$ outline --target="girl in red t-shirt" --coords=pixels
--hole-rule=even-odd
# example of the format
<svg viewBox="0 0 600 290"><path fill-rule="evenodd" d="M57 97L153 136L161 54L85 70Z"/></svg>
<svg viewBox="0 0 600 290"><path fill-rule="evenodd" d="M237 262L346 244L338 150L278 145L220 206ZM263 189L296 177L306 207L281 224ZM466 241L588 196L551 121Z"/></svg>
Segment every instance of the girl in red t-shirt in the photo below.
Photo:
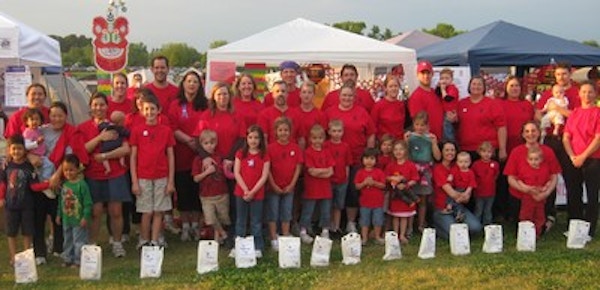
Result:
<svg viewBox="0 0 600 290"><path fill-rule="evenodd" d="M270 167L270 161L269 157L266 153L266 145L263 131L258 125L253 125L248 128L247 132L246 141L243 148L236 153L234 165L234 174L237 184L234 192L236 205L236 219L235 232L237 237L245 237L247 232L248 216L250 216L250 222L251 232L254 239L256 254L256 258L261 258L264 245L262 234L262 223L264 191L264 186L268 178ZM234 248L231 253L236 253Z"/></svg>

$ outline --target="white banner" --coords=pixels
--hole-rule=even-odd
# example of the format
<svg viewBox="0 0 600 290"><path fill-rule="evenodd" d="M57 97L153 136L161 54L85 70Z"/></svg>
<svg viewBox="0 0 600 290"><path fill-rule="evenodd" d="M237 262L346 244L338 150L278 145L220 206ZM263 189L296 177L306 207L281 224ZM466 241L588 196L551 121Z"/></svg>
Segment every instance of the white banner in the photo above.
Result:
<svg viewBox="0 0 600 290"><path fill-rule="evenodd" d="M4 75L5 101L5 107L21 107L26 105L27 103L25 92L27 87L32 84L32 76L28 66L8 66Z"/></svg>

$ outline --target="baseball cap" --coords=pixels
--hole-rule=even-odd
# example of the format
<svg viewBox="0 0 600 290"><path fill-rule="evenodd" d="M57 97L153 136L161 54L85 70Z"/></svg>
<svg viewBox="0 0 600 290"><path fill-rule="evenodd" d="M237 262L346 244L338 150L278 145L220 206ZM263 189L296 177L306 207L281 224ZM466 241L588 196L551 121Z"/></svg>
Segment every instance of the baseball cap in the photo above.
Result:
<svg viewBox="0 0 600 290"><path fill-rule="evenodd" d="M433 68L430 62L426 61L420 61L417 66L417 70L418 74L420 72L426 71L433 72Z"/></svg>
<svg viewBox="0 0 600 290"><path fill-rule="evenodd" d="M282 70L287 69L292 69L297 71L299 68L300 67L296 62L292 61L285 61L281 63L279 67L281 71Z"/></svg>

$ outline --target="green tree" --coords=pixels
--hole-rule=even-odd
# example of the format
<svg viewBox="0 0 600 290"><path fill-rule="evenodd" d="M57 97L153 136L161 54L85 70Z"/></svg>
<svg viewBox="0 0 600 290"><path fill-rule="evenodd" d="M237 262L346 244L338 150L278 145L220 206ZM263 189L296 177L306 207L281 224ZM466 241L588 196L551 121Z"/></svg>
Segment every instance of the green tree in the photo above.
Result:
<svg viewBox="0 0 600 290"><path fill-rule="evenodd" d="M392 38L394 35L392 31L388 28L387 27L384 31L383 36L383 40L386 40Z"/></svg>
<svg viewBox="0 0 600 290"><path fill-rule="evenodd" d="M93 54L93 49L91 43L90 43L85 46L81 47L72 47L69 51L60 53L62 54L63 65L68 67L76 64L81 67L91 66L94 65Z"/></svg>
<svg viewBox="0 0 600 290"><path fill-rule="evenodd" d="M169 60L170 67L187 67L193 65L195 62L200 60L201 56L199 52L195 48L191 47L184 43L169 43L163 45L159 50L153 50L152 56L158 54L166 56Z"/></svg>
<svg viewBox="0 0 600 290"><path fill-rule="evenodd" d="M598 47L596 48L600 47L599 43L595 40L584 40L582 43L586 45L587 45L594 47Z"/></svg>
<svg viewBox="0 0 600 290"><path fill-rule="evenodd" d="M216 40L212 42L211 42L209 46L209 49L214 49L228 44L228 41L224 40Z"/></svg>
<svg viewBox="0 0 600 290"><path fill-rule="evenodd" d="M355 21L344 21L346 22L341 22L335 23L332 25L333 27L348 31L354 33L361 35L363 35L363 31L365 30L367 26L366 26L365 22L359 21L361 22Z"/></svg>
<svg viewBox="0 0 600 290"><path fill-rule="evenodd" d="M379 26L375 25L371 26L371 30L367 35L368 37L379 40L385 40L390 38L394 36L392 32L389 28L384 28L386 29L382 32Z"/></svg>
<svg viewBox="0 0 600 290"><path fill-rule="evenodd" d="M147 47L144 43L140 42L138 43L130 43L128 49L128 66L147 66L149 62L149 53Z"/></svg>
<svg viewBox="0 0 600 290"><path fill-rule="evenodd" d="M422 30L427 33L438 36L444 38L450 38L465 32L467 31L457 30L453 27L453 25L445 23L438 23L435 28L429 29L427 29L423 28Z"/></svg>

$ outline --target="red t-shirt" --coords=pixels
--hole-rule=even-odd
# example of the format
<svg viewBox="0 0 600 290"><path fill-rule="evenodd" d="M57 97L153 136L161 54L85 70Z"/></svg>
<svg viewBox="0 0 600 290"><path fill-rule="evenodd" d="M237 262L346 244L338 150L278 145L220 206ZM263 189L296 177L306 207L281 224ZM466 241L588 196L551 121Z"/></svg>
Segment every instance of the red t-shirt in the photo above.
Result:
<svg viewBox="0 0 600 290"><path fill-rule="evenodd" d="M264 154L264 157L261 157L261 153L255 154L248 153L246 157L243 157L243 153L242 150L238 150L235 156L236 159L240 160L240 174L247 186L248 190L252 190L262 176L265 163L270 162L268 154ZM253 199L256 200L264 200L264 186L262 186L256 193ZM243 197L244 192L240 186L236 182L235 192L234 190L235 195L239 197Z"/></svg>
<svg viewBox="0 0 600 290"><path fill-rule="evenodd" d="M411 95L408 100L408 106L411 117L413 120L417 113L423 111L427 112L429 120L429 126L431 133L435 134L439 141L443 136L443 131L444 111L442 102L432 88L428 91L420 87L418 87Z"/></svg>
<svg viewBox="0 0 600 290"><path fill-rule="evenodd" d="M459 121L457 138L461 150L470 151L476 151L482 142L489 141L497 149L499 148L498 139L498 128L506 126L506 120L504 112L497 100L492 99L484 96L478 103L472 103L470 97L459 101L457 114Z"/></svg>
<svg viewBox="0 0 600 290"><path fill-rule="evenodd" d="M496 180L499 174L500 168L498 162L492 160L488 162L486 162L480 159L474 162L471 168L475 175L477 187L474 192L475 196L481 198L487 197L491 197L495 196L496 192Z"/></svg>
<svg viewBox="0 0 600 290"><path fill-rule="evenodd" d="M477 186L476 180L474 172L470 169L463 171L458 168L458 166L454 166L451 170L452 177L451 182L454 189L466 189L469 187L475 189Z"/></svg>
<svg viewBox="0 0 600 290"><path fill-rule="evenodd" d="M534 119L534 112L533 105L529 101L523 100L518 100L514 101L505 99L500 101L505 113L507 132L507 144L506 149L508 154L517 146L523 143L521 132L522 132L522 127L526 122Z"/></svg>
<svg viewBox="0 0 600 290"><path fill-rule="evenodd" d="M119 158L115 158L109 159L109 162L111 170L109 174L105 174L105 169L102 163L97 161L92 157L96 154L100 152L100 146L96 146L93 152L89 153L90 161L84 172L86 177L96 180L106 180L121 176L126 173L126 168L120 165ZM98 124L93 120L91 119L82 123L77 127L78 133L82 138L82 142L85 144L97 136L100 132L98 128Z"/></svg>
<svg viewBox="0 0 600 290"><path fill-rule="evenodd" d="M552 174L553 174L547 164L542 163L539 168L534 168L530 166L526 161L524 165L518 168L515 177L520 180L525 184L531 186L537 186L541 187L545 185L549 181ZM512 191L511 192L514 196L518 197L522 197L526 194L515 189L511 187Z"/></svg>
<svg viewBox="0 0 600 290"><path fill-rule="evenodd" d="M580 107L579 108L575 108L570 116L567 120L564 131L568 133L570 137L569 140L574 154L577 155L582 154L592 142L596 135L600 135L600 108L596 107L588 108L585 109ZM591 154L590 158L600 158L600 150L597 150Z"/></svg>
<svg viewBox="0 0 600 290"><path fill-rule="evenodd" d="M271 162L271 170L270 172L276 185L283 189L288 186L291 182L298 165L303 163L304 161L303 153L298 145L295 143L290 142L284 145L278 142L270 143L267 149L267 153Z"/></svg>
<svg viewBox="0 0 600 290"><path fill-rule="evenodd" d="M400 139L404 138L404 125L406 108L404 101L390 101L386 99L382 99L376 103L371 111L371 117L375 125L377 133L377 138L380 139L384 134L388 134L392 136L396 139Z"/></svg>
<svg viewBox="0 0 600 290"><path fill-rule="evenodd" d="M382 208L384 204L384 193L383 189L380 189L373 186L367 186L360 189L360 194L359 201L360 207L369 208ZM374 181L378 182L385 183L386 177L384 173L381 169L377 168L373 168L372 170L368 170L361 168L356 174L354 182L356 184L362 183L366 178L370 176Z"/></svg>
<svg viewBox="0 0 600 290"><path fill-rule="evenodd" d="M23 121L23 114L30 108L24 107L17 111L12 114L8 120L4 134L6 138L15 135L22 135L25 128L25 125ZM41 122L45 124L49 122L49 108L42 106L40 109L44 118L45 119Z"/></svg>
<svg viewBox="0 0 600 290"><path fill-rule="evenodd" d="M167 125L151 125L145 124L135 127L131 133L129 141L131 146L135 146L138 148L137 169L138 178L143 179L156 179L168 177L169 170L168 166L167 149L175 145L175 140L172 130Z"/></svg>
<svg viewBox="0 0 600 290"><path fill-rule="evenodd" d="M150 83L146 85L146 88L150 89L158 99L160 104L160 108L169 108L172 101L177 99L177 95L179 91L178 87L170 83L167 83L167 86L163 88L156 87L154 83Z"/></svg>
<svg viewBox="0 0 600 290"><path fill-rule="evenodd" d="M393 161L393 157L391 155L387 155L379 154L377 160L376 167L381 169L384 170L387 166L387 165Z"/></svg>
<svg viewBox="0 0 600 290"><path fill-rule="evenodd" d="M506 163L503 174L507 176L517 176L518 174L519 168L523 167L528 164L527 161L527 157L528 149L526 145L522 144L513 149L510 154ZM558 174L562 172L561 166L557 159L553 150L549 147L545 145L540 144L544 160L543 163L548 166L552 174ZM514 196L520 198L520 193L511 187L509 187L509 192Z"/></svg>
<svg viewBox="0 0 600 290"><path fill-rule="evenodd" d="M581 106L581 103L579 97L579 87L573 83L567 90L565 90L564 94L567 98L569 102L568 107L569 110L572 110ZM550 88L542 93L541 97L535 105L535 109L541 111L546 103L547 103L548 99L552 97L552 89ZM551 135L553 131L553 124L547 130L548 135ZM560 135L562 135L563 128L559 128Z"/></svg>
<svg viewBox="0 0 600 290"><path fill-rule="evenodd" d="M221 157L213 153L210 157L215 161L215 166L217 171L205 177L200 183L201 185L199 189L199 196L204 197L218 196L219 195L228 194L228 190L226 180L223 171L223 166ZM200 156L196 156L193 162L191 175L194 176L200 174L204 171L203 168L203 160Z"/></svg>
<svg viewBox="0 0 600 290"><path fill-rule="evenodd" d="M325 114L322 111L315 107L311 111L307 112L304 111L300 108L298 108L299 115L298 124L294 124L298 127L297 131L299 135L298 137L303 137L308 142L310 130L314 125L319 124L327 131L327 127L328 128Z"/></svg>
<svg viewBox="0 0 600 290"><path fill-rule="evenodd" d="M180 104L179 100L175 100L170 105L167 114L173 132L178 130L190 136L192 136L200 120L200 117L204 111L201 110L195 111L191 102L187 102L183 105ZM174 148L175 154L175 167L176 171L186 171L192 169L192 161L197 154L187 144L177 141Z"/></svg>
<svg viewBox="0 0 600 290"><path fill-rule="evenodd" d="M245 123L246 127L257 124L257 120L260 113L264 108L263 104L256 100L245 101L238 97L233 99L233 104L234 110L239 116L243 118Z"/></svg>
<svg viewBox="0 0 600 290"><path fill-rule="evenodd" d="M458 89L455 85L451 84L446 87L446 90L447 96L452 96L453 98L452 100L448 102L449 101L442 100L442 104L444 112L456 111L459 99L459 93Z"/></svg>
<svg viewBox="0 0 600 290"><path fill-rule="evenodd" d="M323 169L324 168L332 168L336 165L332 155L326 148L318 151L311 146L305 150L305 167L304 182L305 186L304 199L332 199L331 178L319 178L311 176L308 172L308 169L313 168Z"/></svg>
<svg viewBox="0 0 600 290"><path fill-rule="evenodd" d="M346 169L352 164L352 157L350 148L348 144L342 141L339 143L334 143L330 141L332 140L327 140L324 144L324 148L329 151L335 160L334 173L330 180L334 184L342 184L348 182L348 178Z"/></svg>
<svg viewBox="0 0 600 290"><path fill-rule="evenodd" d="M401 164L397 162L393 161L388 164L385 169L386 176L401 176L405 178L407 182L410 181L414 181L416 182L420 179L418 171L415 164L411 161L407 160ZM389 211L393 213L411 212L416 209L416 205L411 206L406 203L400 199L390 199L389 207Z"/></svg>
<svg viewBox="0 0 600 290"><path fill-rule="evenodd" d="M128 130L132 130L136 127L140 125L145 125L146 121L145 117L139 112L134 112L136 113L131 113L126 115L125 122L125 126ZM157 117L159 125L160 124L170 126L169 118L163 114L159 113Z"/></svg>
<svg viewBox="0 0 600 290"><path fill-rule="evenodd" d="M110 96L108 99L108 110L107 115L110 119L111 114L116 111L120 111L124 113L126 115L132 113L133 113L133 106L134 106L133 102L127 99L125 99L121 102L114 102Z"/></svg>
<svg viewBox="0 0 600 290"><path fill-rule="evenodd" d="M360 164L360 158L367 145L368 136L375 134L375 127L371 118L365 109L359 106L354 106L349 110L346 111L340 110L339 106L329 108L325 111L328 121L337 119L343 121L344 131L342 139L345 142L350 146L353 159L353 164Z"/></svg>
<svg viewBox="0 0 600 290"><path fill-rule="evenodd" d="M246 127L242 117L241 117L234 112L230 112L217 110L214 113L210 110L206 110L202 114L193 135L198 137L204 129L211 129L217 133L217 140L216 153L221 156L223 156L227 159L230 158L231 151L237 140L246 136Z"/></svg>
<svg viewBox="0 0 600 290"><path fill-rule="evenodd" d="M300 93L300 89L296 88L293 90L288 92L287 103L288 106L292 108L297 108L300 106L301 102ZM264 98L264 99L263 103L265 108L270 107L274 105L274 99L271 92L269 92Z"/></svg>
<svg viewBox="0 0 600 290"><path fill-rule="evenodd" d="M268 134L268 143L276 142L276 132L274 126L275 120L280 117L284 116L288 118L292 121L292 132L290 132L290 142L297 142L298 131L297 124L299 124L299 112L297 108L292 108L290 107L283 112L274 106L269 106L262 111L258 117L258 124L264 132L266 134Z"/></svg>
<svg viewBox="0 0 600 290"><path fill-rule="evenodd" d="M444 166L442 163L436 163L433 168L433 172L432 176L434 188L434 194L433 199L434 207L439 210L446 208L446 201L448 197L447 193L443 190L442 186L448 184L452 184L448 180L448 178L451 174L451 169L452 165L449 167Z"/></svg>
<svg viewBox="0 0 600 290"><path fill-rule="evenodd" d="M369 91L360 88L356 88L355 100L354 103L364 108L367 112L371 111L375 103L374 99ZM328 94L327 94L322 105L321 110L325 111L329 108L333 107L337 107L339 104L339 97L340 89L329 92Z"/></svg>

